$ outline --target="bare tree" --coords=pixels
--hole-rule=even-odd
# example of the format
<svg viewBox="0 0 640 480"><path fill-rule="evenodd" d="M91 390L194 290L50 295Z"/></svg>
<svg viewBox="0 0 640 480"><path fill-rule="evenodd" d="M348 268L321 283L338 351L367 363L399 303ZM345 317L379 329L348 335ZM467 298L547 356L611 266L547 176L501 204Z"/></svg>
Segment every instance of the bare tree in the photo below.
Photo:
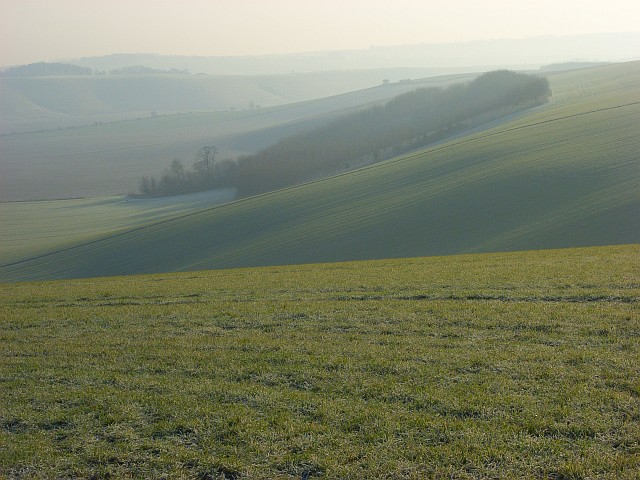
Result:
<svg viewBox="0 0 640 480"><path fill-rule="evenodd" d="M173 159L170 165L170 170L177 178L180 182L183 182L185 178L184 167L182 161L176 158L177 159Z"/></svg>
<svg viewBox="0 0 640 480"><path fill-rule="evenodd" d="M151 177L143 176L140 182L139 187L140 191L143 196L152 196L158 194L158 183L155 177Z"/></svg>
<svg viewBox="0 0 640 480"><path fill-rule="evenodd" d="M148 176L143 176L140 182L139 186L140 192L141 190L142 195L147 196L152 194L153 193L151 189L151 182Z"/></svg>
<svg viewBox="0 0 640 480"><path fill-rule="evenodd" d="M204 146L198 151L197 156L200 160L194 163L193 167L196 172L201 175L206 176L212 176L214 171L214 167L215 159L217 152L217 148L214 146Z"/></svg>

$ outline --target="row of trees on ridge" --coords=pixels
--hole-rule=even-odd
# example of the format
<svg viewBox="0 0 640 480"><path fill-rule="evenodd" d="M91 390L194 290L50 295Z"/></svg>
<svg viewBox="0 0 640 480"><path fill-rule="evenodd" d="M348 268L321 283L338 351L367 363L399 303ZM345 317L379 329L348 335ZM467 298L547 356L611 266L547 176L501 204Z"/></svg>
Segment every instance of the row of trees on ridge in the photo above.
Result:
<svg viewBox="0 0 640 480"><path fill-rule="evenodd" d="M421 88L396 97L385 104L367 108L306 132L294 135L253 154L219 161L215 147L207 146L200 149L192 170L187 172L181 160L173 159L169 169L159 181L145 176L140 183L140 193L145 196L171 195L225 187L236 187L239 196L246 196L290 186L384 160L409 150L424 146L489 119L545 102L550 94L548 80L544 78L502 70L483 74L468 84L455 84L445 88Z"/></svg>

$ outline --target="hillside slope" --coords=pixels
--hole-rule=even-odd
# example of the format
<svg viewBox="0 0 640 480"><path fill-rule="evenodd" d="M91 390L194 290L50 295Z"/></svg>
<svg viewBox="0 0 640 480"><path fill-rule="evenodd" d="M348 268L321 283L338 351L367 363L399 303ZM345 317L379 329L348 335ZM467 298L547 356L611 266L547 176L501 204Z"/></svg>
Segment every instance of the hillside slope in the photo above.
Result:
<svg viewBox="0 0 640 480"><path fill-rule="evenodd" d="M232 189L220 189L173 197L163 197L143 199L120 196L99 197L46 201L0 203L0 264L11 262L39 254L43 251L64 248L71 244L90 241L108 235L157 222L161 220L200 210L231 201L235 198L236 192Z"/></svg>
<svg viewBox="0 0 640 480"><path fill-rule="evenodd" d="M407 82L382 85L337 95L267 108L246 86L289 95L291 101L296 98L308 98L320 92L312 86L330 85L325 90L347 88L341 81L334 83L330 73L324 76L310 76L239 79L224 79L168 76L103 79L111 100L123 105L150 101L142 113L129 113L142 118L67 129L43 131L0 136L0 201L17 201L125 194L137 190L140 177L161 172L173 158L182 158L188 167L194 161L197 150L205 145L216 145L223 157L251 153L294 133L307 129L364 106L383 101L418 87L441 86L473 79L475 74L442 76ZM19 95L13 100L28 103L11 107L6 104L12 97L10 89L0 88L0 120L10 119L13 107L30 122L29 118L46 119L52 103L71 112L67 115L73 125L104 118L76 112L83 109L93 113L102 107L107 111L115 111L117 107L97 99L96 79L29 78L25 79L3 79L47 83L46 94L34 86L34 92L44 96L41 103L29 103ZM226 111L197 111L217 107L206 100L206 96L236 97L244 110ZM177 111L190 113L163 115L154 99L176 103ZM180 92L191 97L189 106L181 103ZM251 98L263 108L245 109ZM165 86L159 92L153 89L153 82L160 82ZM121 111L107 117L123 118ZM158 110L158 117L150 116L151 110ZM304 86L305 77L312 85ZM344 73L344 82L351 78ZM117 94L111 90L119 85ZM150 90L142 96L140 90Z"/></svg>
<svg viewBox="0 0 640 480"><path fill-rule="evenodd" d="M89 125L96 121L111 121L149 116L152 111L161 114L195 111L219 111L248 109L252 106L268 107L332 96L380 85L383 79L419 78L454 73L454 70L431 71L424 69L373 69L360 71L319 72L303 74L259 75L255 76L239 75L131 74L67 76L0 77L0 133L24 132L73 126Z"/></svg>
<svg viewBox="0 0 640 480"><path fill-rule="evenodd" d="M551 75L552 105L499 127L351 173L209 209L20 262L0 266L0 279L9 280L76 277L215 268L462 253L640 242L640 156L640 61Z"/></svg>

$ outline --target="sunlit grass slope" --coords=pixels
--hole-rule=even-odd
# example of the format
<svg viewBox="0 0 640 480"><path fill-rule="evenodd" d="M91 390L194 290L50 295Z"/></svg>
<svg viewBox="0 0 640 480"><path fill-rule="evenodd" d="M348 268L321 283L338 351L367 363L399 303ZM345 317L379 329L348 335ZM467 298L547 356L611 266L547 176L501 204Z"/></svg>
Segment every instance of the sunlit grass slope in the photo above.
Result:
<svg viewBox="0 0 640 480"><path fill-rule="evenodd" d="M637 362L640 355L640 245L631 246L391 260L30 283L0 285L0 478L216 478L237 479L438 478L635 479L640 468L640 373Z"/></svg>
<svg viewBox="0 0 640 480"><path fill-rule="evenodd" d="M550 105L507 124L381 164L344 175L207 210L28 261L0 266L0 278L7 280L71 277L347 260L630 243L640 242L640 97L640 61L552 75L550 84L555 94Z"/></svg>

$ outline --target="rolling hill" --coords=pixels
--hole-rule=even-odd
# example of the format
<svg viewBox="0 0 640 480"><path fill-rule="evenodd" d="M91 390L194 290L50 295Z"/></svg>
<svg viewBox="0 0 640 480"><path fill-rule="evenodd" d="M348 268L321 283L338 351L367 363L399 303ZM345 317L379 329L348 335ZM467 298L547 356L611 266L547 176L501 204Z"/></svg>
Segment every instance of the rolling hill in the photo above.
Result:
<svg viewBox="0 0 640 480"><path fill-rule="evenodd" d="M17 260L39 254L44 250L63 248L73 243L90 241L103 236L146 225L181 214L189 213L233 200L236 194L235 189L219 189L174 197L161 197L144 199L121 196L112 196L46 201L0 203L0 264Z"/></svg>
<svg viewBox="0 0 640 480"><path fill-rule="evenodd" d="M270 107L338 95L379 85L386 79L394 82L407 78L413 79L474 71L470 69L429 70L396 68L353 71L312 72L301 74L291 73L275 75L242 75L134 74L0 77L0 133L23 132L90 125L94 123L147 117L151 114L171 114L195 111L221 111L249 109L253 106Z"/></svg>
<svg viewBox="0 0 640 480"><path fill-rule="evenodd" d="M17 201L125 194L136 190L141 176L161 173L173 157L182 158L188 166L194 161L197 150L204 145L216 145L224 157L254 152L284 137L330 120L358 108L387 100L397 95L422 86L440 86L472 79L476 74L442 76L380 86L383 71L357 73L347 72L248 78L157 75L103 77L33 78L0 78L0 119L9 122L21 116L32 128L34 119L47 119L49 115L66 117L73 125L93 123L85 127L13 134L0 136L0 201ZM377 86L319 98L315 97L367 86ZM18 82L24 91L14 92L8 82ZM252 99L263 108L248 109L248 99ZM271 103L255 92L266 92L275 99ZM101 123L104 120L121 119L127 115L141 118ZM163 103L174 114L162 114L159 103ZM239 105L235 111L228 111L230 105ZM150 116L151 111L159 112L158 116Z"/></svg>
<svg viewBox="0 0 640 480"><path fill-rule="evenodd" d="M472 71L509 67L520 68L526 63L531 66L565 62L569 59L609 59L613 61L626 61L639 59L637 46L640 42L640 32L585 34L565 36L545 36L516 39L499 39L450 43L377 46L371 46L364 50L323 51L273 55L241 56L220 56L216 57L137 54L118 54L65 60L70 63L99 70L109 70L131 65L143 65L157 69L184 68L194 73L203 72L211 74L246 75L282 74L292 72L309 72L407 67L432 69L455 68L461 71L460 66L476 66Z"/></svg>
<svg viewBox="0 0 640 480"><path fill-rule="evenodd" d="M0 279L6 280L83 277L218 268L365 259L631 243L640 242L640 158L640 61L550 74L552 104L493 129L473 134L354 172L180 216L66 247L0 266Z"/></svg>

